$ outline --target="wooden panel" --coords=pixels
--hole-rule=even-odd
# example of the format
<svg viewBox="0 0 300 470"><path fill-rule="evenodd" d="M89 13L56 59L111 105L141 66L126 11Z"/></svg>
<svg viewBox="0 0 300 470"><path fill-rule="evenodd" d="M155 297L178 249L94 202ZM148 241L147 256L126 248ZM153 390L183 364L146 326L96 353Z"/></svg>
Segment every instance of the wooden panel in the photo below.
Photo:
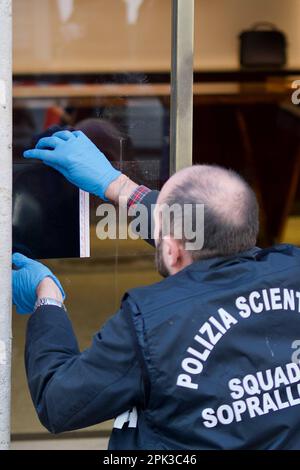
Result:
<svg viewBox="0 0 300 470"><path fill-rule="evenodd" d="M144 84L140 85L132 84L102 84L94 85L90 84L74 85L70 84L62 85L23 85L15 84L13 90L13 94L14 98L81 98L96 97L98 98L111 97L115 98L132 96L139 97L153 96L168 97L170 94L170 84ZM281 96L286 96L292 94L292 86L290 80L284 80L276 84L268 83L242 83L236 82L194 83L194 98L207 96L211 97L215 103L229 99L231 104L233 100L238 101L248 101L259 100L268 101L277 100Z"/></svg>

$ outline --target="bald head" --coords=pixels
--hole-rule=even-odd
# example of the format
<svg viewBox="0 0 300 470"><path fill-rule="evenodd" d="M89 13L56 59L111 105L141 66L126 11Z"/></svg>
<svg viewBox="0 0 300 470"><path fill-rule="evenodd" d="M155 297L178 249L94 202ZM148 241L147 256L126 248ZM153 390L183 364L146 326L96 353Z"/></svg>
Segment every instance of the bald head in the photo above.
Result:
<svg viewBox="0 0 300 470"><path fill-rule="evenodd" d="M232 255L249 249L255 246L259 227L259 211L255 194L248 184L235 172L221 167L208 165L198 165L183 169L170 178L164 186L159 197L158 203L171 205L176 204L203 204L205 217L204 225L204 248L192 256L195 258Z"/></svg>
<svg viewBox="0 0 300 470"><path fill-rule="evenodd" d="M170 178L161 191L158 203L164 203L173 198L177 194L181 193L185 199L190 199L194 202L207 205L216 215L219 219L225 223L231 223L237 226L243 224L247 215L249 196L253 197L253 193L246 182L236 173L218 166L206 165L198 165L183 169Z"/></svg>

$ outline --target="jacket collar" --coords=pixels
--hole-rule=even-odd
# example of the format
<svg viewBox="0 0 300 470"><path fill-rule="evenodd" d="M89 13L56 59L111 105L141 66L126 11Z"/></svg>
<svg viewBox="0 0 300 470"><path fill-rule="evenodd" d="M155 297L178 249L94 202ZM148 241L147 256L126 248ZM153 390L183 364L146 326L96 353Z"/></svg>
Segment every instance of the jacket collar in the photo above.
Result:
<svg viewBox="0 0 300 470"><path fill-rule="evenodd" d="M256 260L258 254L262 251L259 247L255 247L251 249L243 252L238 253L238 254L225 257L216 257L208 259L200 260L196 261L186 268L186 270L195 271L205 271L222 266L233 264L240 263L251 260Z"/></svg>

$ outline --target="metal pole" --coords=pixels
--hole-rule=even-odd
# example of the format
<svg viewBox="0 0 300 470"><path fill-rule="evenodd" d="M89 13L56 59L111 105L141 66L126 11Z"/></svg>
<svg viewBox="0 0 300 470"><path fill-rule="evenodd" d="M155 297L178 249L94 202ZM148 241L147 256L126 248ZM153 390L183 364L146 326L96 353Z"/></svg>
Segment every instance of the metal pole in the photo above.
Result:
<svg viewBox="0 0 300 470"><path fill-rule="evenodd" d="M193 119L193 72L194 50L194 0L173 0L172 25L172 61L171 84L171 115L170 144L170 173L172 174L182 168L192 165Z"/></svg>
<svg viewBox="0 0 300 470"><path fill-rule="evenodd" d="M11 384L11 340L12 336L11 329L11 261L12 239L11 232L12 222L11 218L12 208L12 0L0 0L0 450L8 450L10 446L10 406Z"/></svg>

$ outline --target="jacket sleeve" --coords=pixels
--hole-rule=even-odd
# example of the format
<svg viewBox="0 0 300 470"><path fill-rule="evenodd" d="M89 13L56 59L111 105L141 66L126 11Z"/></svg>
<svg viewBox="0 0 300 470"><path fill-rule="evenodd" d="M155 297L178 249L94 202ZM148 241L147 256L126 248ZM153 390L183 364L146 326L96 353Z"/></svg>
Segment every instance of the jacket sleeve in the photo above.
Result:
<svg viewBox="0 0 300 470"><path fill-rule="evenodd" d="M140 204L146 207L148 214L148 239L146 240L150 245L155 246L155 242L152 238L152 234L151 229L153 222L153 211L159 195L159 191L155 190L152 191L145 195L139 204Z"/></svg>
<svg viewBox="0 0 300 470"><path fill-rule="evenodd" d="M114 418L135 406L139 406L143 401L144 395L142 374L140 365L137 359L133 338L128 326L126 318L122 309L106 323L104 327L95 335L89 349L80 352L68 315L62 308L51 306L44 306L37 309L28 322L25 353L26 369L29 387L34 405L42 423L52 434L87 427Z"/></svg>

